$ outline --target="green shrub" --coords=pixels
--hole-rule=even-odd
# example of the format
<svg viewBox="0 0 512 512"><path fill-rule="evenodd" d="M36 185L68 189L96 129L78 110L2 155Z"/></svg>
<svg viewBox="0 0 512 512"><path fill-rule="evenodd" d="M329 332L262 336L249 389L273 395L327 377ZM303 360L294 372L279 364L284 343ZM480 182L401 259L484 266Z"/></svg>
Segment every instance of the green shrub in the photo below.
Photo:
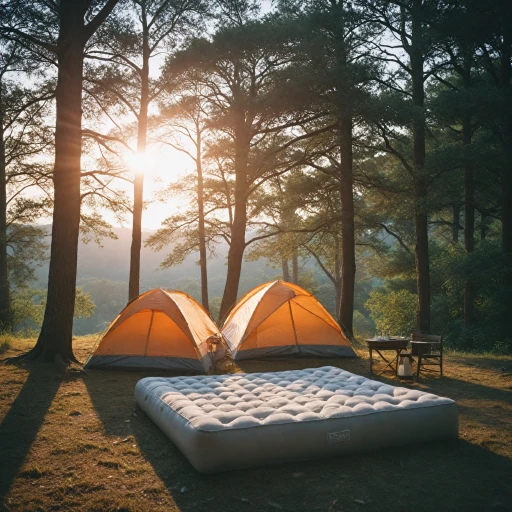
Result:
<svg viewBox="0 0 512 512"><path fill-rule="evenodd" d="M415 324L417 305L417 295L405 290L385 292L375 290L370 293L370 298L365 304L365 308L370 311L370 316L373 320L378 330L384 329L390 330L392 334L408 334Z"/></svg>
<svg viewBox="0 0 512 512"><path fill-rule="evenodd" d="M14 332L20 334L24 337L30 337L37 336L43 321L47 290L34 289L27 287L23 287L14 290L11 297L11 307L12 311ZM83 292L81 288L77 288L76 291L74 318L86 318L91 316L95 310L95 305L91 298L90 294Z"/></svg>
<svg viewBox="0 0 512 512"><path fill-rule="evenodd" d="M497 355L510 355L512 352L512 340L511 338L495 342L492 351L494 353Z"/></svg>
<svg viewBox="0 0 512 512"><path fill-rule="evenodd" d="M359 310L355 310L353 316L353 323L354 333L356 337L361 338L366 338L372 336L375 330L375 326L374 322L370 319L365 317Z"/></svg>

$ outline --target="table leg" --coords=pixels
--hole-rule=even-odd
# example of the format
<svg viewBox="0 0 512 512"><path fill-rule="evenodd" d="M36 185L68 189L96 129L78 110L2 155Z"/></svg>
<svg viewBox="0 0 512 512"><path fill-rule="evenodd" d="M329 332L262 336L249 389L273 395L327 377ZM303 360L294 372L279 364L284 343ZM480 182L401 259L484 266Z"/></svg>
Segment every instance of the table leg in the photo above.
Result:
<svg viewBox="0 0 512 512"><path fill-rule="evenodd" d="M392 370L393 372L393 365L396 361L396 357L389 360L384 356L382 354L380 350L375 349L377 353L380 357L386 364L382 369L381 367L378 371L379 376L380 375L389 368L391 372ZM396 353L396 349L394 349L395 351Z"/></svg>
<svg viewBox="0 0 512 512"><path fill-rule="evenodd" d="M370 357L370 373L373 374L373 363L372 352L372 348L369 349Z"/></svg>
<svg viewBox="0 0 512 512"><path fill-rule="evenodd" d="M390 361L386 359L386 357L382 355L382 354L379 349L378 351L376 348L376 351L380 357L384 362L388 363L387 367L388 365L389 367ZM394 358L391 362L391 363L394 362Z"/></svg>

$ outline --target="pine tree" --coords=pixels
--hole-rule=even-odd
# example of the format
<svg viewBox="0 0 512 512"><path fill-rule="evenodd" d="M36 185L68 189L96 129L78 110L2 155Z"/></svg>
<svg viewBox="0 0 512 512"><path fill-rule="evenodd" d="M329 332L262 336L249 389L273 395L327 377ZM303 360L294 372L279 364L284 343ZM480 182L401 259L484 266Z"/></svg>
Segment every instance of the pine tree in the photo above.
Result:
<svg viewBox="0 0 512 512"><path fill-rule="evenodd" d="M46 52L56 56L58 64L58 74L56 97L55 162L53 175L54 189L54 201L50 266L48 284L48 295L42 328L36 346L25 357L38 358L49 360L59 359L65 362L76 361L72 348L72 328L76 287L77 254L80 222L81 122L82 80L85 45L113 10L119 0L107 0L101 3L84 0L62 0L58 3L37 1L29 3L16 0L0 6L0 35L33 48L35 53Z"/></svg>

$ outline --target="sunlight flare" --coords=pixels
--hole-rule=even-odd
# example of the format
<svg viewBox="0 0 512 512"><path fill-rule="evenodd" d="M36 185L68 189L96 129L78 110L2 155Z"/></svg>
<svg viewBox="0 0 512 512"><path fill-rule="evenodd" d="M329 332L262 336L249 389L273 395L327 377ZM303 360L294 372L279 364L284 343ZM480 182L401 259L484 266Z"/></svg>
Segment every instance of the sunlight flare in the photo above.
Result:
<svg viewBox="0 0 512 512"><path fill-rule="evenodd" d="M127 152L123 159L130 170L134 172L138 175L142 175L146 174L151 171L151 170L154 165L154 160L153 156L150 152L146 151L147 152L135 152L137 153Z"/></svg>

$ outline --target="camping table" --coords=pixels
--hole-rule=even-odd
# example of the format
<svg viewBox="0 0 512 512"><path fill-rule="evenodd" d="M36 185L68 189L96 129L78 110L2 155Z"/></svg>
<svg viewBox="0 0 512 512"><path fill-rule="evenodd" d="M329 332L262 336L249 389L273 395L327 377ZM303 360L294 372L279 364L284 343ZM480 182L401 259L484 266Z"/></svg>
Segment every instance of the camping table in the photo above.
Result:
<svg viewBox="0 0 512 512"><path fill-rule="evenodd" d="M406 349L410 340L406 338L392 338L386 339L373 338L365 340L368 345L370 358L370 372L373 373L373 351L375 351L386 364L383 368L378 369L380 374L388 369L398 375L398 363L401 352ZM395 352L395 357L391 359L386 358L382 353L382 351L391 351ZM395 363L395 367L391 366Z"/></svg>

